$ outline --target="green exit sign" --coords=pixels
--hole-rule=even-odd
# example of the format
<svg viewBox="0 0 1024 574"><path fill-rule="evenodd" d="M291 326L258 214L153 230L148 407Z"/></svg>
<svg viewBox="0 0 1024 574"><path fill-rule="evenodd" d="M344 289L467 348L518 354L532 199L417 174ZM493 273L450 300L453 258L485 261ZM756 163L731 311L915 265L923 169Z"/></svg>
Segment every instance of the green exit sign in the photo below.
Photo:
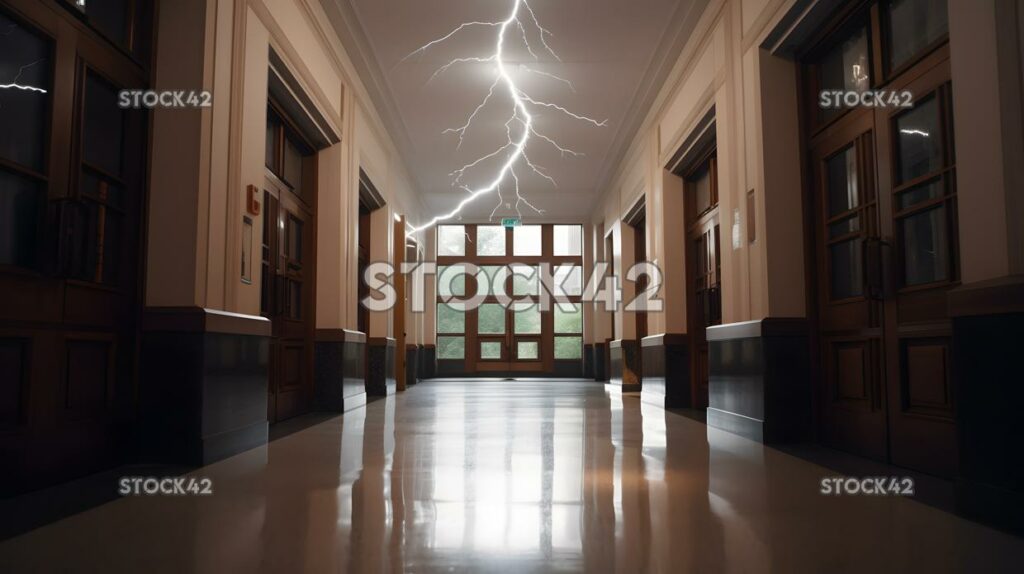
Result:
<svg viewBox="0 0 1024 574"><path fill-rule="evenodd" d="M521 219L517 217L511 217L507 218L502 218L502 225L507 228L517 227L521 225Z"/></svg>

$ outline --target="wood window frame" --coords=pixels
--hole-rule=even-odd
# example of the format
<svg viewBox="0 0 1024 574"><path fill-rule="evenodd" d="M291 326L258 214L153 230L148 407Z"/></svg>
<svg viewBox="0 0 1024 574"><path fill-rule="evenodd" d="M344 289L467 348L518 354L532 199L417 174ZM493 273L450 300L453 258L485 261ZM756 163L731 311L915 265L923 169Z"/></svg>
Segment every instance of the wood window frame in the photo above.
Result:
<svg viewBox="0 0 1024 574"><path fill-rule="evenodd" d="M504 335L478 334L478 309L466 311L464 332L465 354L463 359L446 359L438 357L438 362L456 363L463 362L465 373L476 373L480 364L493 363L515 363L516 340L536 340L539 344L539 363L543 363L543 372L554 372L556 363L582 362L585 326L580 333L554 333L554 308L542 314L541 335L525 334L517 337L514 332L514 310L506 307L506 327ZM495 266L509 268L504 284L505 292L515 299L517 303L540 302L541 296L513 296L513 275L510 265L517 264L537 267L545 263L550 264L552 273L561 265L567 264L579 267L584 287L586 279L582 251L579 256L554 256L554 226L559 225L583 225L569 222L534 224L541 227L541 254L532 256L514 255L514 227L505 228L505 256L476 255L477 231L479 226L492 226L492 223L453 223L448 225L465 227L466 239L465 255L436 255L436 262L439 268L462 264L472 264L479 268ZM579 359L554 359L554 336L576 336L580 338L581 354ZM501 359L480 359L480 343L500 339L506 340L511 337L512 342L504 345ZM478 287L476 277L466 275L466 299L473 297ZM566 300L582 309L582 294L566 296ZM498 297L488 294L480 304L500 303ZM440 290L436 290L436 304L444 303ZM437 333L437 337L461 336L457 334ZM440 234L441 223L434 233Z"/></svg>
<svg viewBox="0 0 1024 574"><path fill-rule="evenodd" d="M824 26L806 42L808 47L796 53L796 60L804 62L801 81L801 90L806 103L817 102L820 91L820 59L833 48L845 40L851 32L863 26L868 36L868 58L870 65L869 89L881 89L928 57L941 47L947 44L949 39L948 31L923 48L896 68L890 68L888 55L891 50L886 33L888 23L883 7L892 0L858 0L841 7L828 26ZM851 108L843 108L830 119L822 119L818 105L801 105L804 119L813 133L820 133L849 113Z"/></svg>

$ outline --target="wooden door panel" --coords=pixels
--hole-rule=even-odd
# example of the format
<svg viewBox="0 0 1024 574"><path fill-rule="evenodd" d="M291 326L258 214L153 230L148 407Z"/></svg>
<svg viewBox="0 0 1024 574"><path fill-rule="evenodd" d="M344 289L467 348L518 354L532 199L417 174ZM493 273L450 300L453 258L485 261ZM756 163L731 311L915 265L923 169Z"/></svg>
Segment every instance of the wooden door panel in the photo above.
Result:
<svg viewBox="0 0 1024 574"><path fill-rule="evenodd" d="M879 170L879 194L883 211L882 226L883 239L892 245L893 255L886 272L893 287L885 300L886 366L888 389L891 462L942 476L954 476L958 464L954 421L955 399L951 391L949 352L951 326L946 307L947 292L959 283L959 261L957 246L956 164L953 141L951 91L948 46L937 50L894 84L893 89L908 89L915 97L914 108L907 110L878 109L874 114L878 135L878 156L887 168Z"/></svg>
<svg viewBox="0 0 1024 574"><path fill-rule="evenodd" d="M263 262L264 279L262 285L263 314L271 320L272 329L268 389L268 420L273 423L307 412L311 406L312 394L312 324L313 318L312 271L313 263L312 246L313 216L301 201L273 173L268 173L265 183L264 202L265 210L263 248L266 252Z"/></svg>
<svg viewBox="0 0 1024 574"><path fill-rule="evenodd" d="M116 362L115 347L112 341L91 339L69 339L65 342L66 352L64 383L61 394L62 419L71 421L92 420L101 418L105 416L112 402L112 394L116 372L115 366Z"/></svg>

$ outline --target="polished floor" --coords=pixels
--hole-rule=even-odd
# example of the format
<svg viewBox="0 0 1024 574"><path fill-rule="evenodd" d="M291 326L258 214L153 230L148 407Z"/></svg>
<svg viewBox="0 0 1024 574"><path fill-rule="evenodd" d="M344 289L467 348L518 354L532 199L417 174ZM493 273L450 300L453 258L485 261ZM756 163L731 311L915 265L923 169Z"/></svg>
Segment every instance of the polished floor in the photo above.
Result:
<svg viewBox="0 0 1024 574"><path fill-rule="evenodd" d="M613 392L598 383L538 381L435 381L296 432L267 445L190 473L213 481L211 496L129 496L0 543L0 572L94 571L101 572L858 572L1020 571L1024 541L903 497L820 495L819 480L836 472Z"/></svg>

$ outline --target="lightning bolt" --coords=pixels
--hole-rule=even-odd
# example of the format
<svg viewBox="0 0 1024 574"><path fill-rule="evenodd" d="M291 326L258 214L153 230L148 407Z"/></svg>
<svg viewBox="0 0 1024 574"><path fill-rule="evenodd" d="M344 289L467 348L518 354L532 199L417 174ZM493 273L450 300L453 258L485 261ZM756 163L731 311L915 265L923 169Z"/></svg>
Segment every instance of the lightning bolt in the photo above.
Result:
<svg viewBox="0 0 1024 574"><path fill-rule="evenodd" d="M19 79L25 70L45 60L38 60L20 67L17 73L11 83L4 84L0 84L0 89L17 89L25 91L31 91L45 94L48 92L44 89L28 85L24 85L17 83Z"/></svg>
<svg viewBox="0 0 1024 574"><path fill-rule="evenodd" d="M516 198L515 211L521 215L520 206L525 206L539 213L544 213L523 196L515 167L522 162L531 171L557 187L555 180L529 159L526 153L528 142L534 137L555 147L562 156L580 157L584 154L562 146L536 128L531 109L555 110L575 120L587 122L598 127L607 126L607 120L600 121L575 113L560 105L535 99L518 86L505 59L505 36L511 29L520 36L528 52L535 60L539 59L529 40L528 28L534 31L544 51L561 63L560 59L546 40L554 35L542 26L526 0L512 0L511 11L506 19L494 22L464 22L447 34L422 46L405 57L402 62L450 39L466 29L488 27L497 29L494 53L489 55L456 58L448 62L435 71L428 83L456 65L466 63L494 63L496 77L487 94L462 126L443 131L458 135L460 148L475 119L494 97L497 90L503 86L513 104L509 120L505 123L507 143L452 172L453 185L459 185L468 171L476 168L488 160L506 154L505 159L489 184L474 188L461 184L467 194L452 211L435 217L417 228L410 225L406 228L413 233L425 230L440 222L454 218L469 204L484 195L497 192L499 202L491 214L492 219L503 203L501 192L503 181L511 177ZM520 65L520 70L564 83L575 94L575 89L571 82L559 76Z"/></svg>

